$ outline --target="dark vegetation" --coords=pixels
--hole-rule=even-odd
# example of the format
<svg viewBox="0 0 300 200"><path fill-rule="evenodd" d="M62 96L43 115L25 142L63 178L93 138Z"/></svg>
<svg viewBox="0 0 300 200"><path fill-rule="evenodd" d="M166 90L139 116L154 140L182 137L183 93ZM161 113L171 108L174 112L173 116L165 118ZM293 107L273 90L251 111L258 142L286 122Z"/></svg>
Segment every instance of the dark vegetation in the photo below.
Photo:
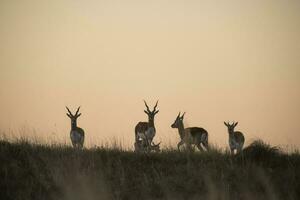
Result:
<svg viewBox="0 0 300 200"><path fill-rule="evenodd" d="M256 141L244 149L243 155L231 156L229 153L214 149L209 152L195 152L191 153L172 150L166 150L160 153L140 154L129 151L124 151L117 148L97 148L78 150L65 146L49 146L20 142L11 143L1 140L0 145L0 199L12 200L43 199L68 199L72 200L83 199L206 199L211 200L218 199L222 200L233 199L279 199L300 199L300 153L285 153L260 141Z"/></svg>

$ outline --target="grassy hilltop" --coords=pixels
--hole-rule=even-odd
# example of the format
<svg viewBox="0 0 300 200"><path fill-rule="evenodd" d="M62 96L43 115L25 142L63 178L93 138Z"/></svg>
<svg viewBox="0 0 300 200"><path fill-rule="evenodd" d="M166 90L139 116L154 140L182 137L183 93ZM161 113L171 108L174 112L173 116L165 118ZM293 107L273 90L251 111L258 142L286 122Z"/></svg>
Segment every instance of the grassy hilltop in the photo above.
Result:
<svg viewBox="0 0 300 200"><path fill-rule="evenodd" d="M49 146L19 142L11 143L1 140L0 145L0 199L10 200L49 199L75 200L80 199L190 199L226 200L233 199L261 199L265 200L272 199L300 199L300 154L295 152L287 154L275 148L258 141L244 149L243 155L230 156L228 153L217 150L202 153L198 152L191 153L166 150L160 153L142 154L116 149L97 148L78 150L65 146Z"/></svg>

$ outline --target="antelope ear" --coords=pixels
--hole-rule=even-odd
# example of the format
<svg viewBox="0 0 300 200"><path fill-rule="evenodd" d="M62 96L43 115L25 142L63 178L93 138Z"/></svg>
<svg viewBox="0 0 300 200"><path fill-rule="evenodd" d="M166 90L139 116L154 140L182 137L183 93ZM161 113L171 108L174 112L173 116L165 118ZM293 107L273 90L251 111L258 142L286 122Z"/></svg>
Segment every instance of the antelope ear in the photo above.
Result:
<svg viewBox="0 0 300 200"><path fill-rule="evenodd" d="M79 118L77 117L81 116L81 113L79 113L76 117Z"/></svg>
<svg viewBox="0 0 300 200"><path fill-rule="evenodd" d="M149 114L148 111L144 110L144 112L148 115Z"/></svg>
<svg viewBox="0 0 300 200"><path fill-rule="evenodd" d="M157 112L156 110L154 114L156 114L160 111L158 109Z"/></svg>
<svg viewBox="0 0 300 200"><path fill-rule="evenodd" d="M234 127L238 125L238 123L237 121L234 125Z"/></svg>
<svg viewBox="0 0 300 200"><path fill-rule="evenodd" d="M71 118L71 115L68 113L65 114L70 118Z"/></svg>
<svg viewBox="0 0 300 200"><path fill-rule="evenodd" d="M225 122L224 121L225 126L227 126L229 125Z"/></svg>

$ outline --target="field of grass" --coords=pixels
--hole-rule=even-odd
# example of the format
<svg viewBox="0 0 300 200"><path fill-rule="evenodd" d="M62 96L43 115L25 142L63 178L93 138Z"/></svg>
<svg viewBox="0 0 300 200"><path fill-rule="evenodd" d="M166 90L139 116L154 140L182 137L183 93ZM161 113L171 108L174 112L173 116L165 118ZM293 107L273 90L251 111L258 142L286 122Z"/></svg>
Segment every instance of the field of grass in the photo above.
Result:
<svg viewBox="0 0 300 200"><path fill-rule="evenodd" d="M96 148L77 150L67 146L34 144L27 142L8 142L0 139L0 199L10 200L57 199L70 200L85 199L89 200L98 199L204 199L212 200L247 199L267 200L272 199L300 199L300 154L296 152L292 153L285 153L260 141L256 141L243 150L243 155L232 156L228 153L213 149L209 152L180 152L170 149L158 153L140 154L115 148Z"/></svg>

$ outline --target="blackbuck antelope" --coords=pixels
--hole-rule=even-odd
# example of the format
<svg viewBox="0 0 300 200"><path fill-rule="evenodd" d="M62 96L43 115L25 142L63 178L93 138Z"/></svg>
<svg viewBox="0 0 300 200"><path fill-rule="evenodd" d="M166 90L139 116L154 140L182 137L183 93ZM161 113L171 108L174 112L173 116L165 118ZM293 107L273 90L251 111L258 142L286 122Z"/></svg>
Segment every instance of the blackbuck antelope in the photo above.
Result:
<svg viewBox="0 0 300 200"><path fill-rule="evenodd" d="M158 104L158 100L156 103L152 111L149 108L145 100L144 101L146 108L147 109L143 111L148 115L148 122L140 122L136 125L135 130L135 142L138 142L139 139L147 141L144 143L147 145L151 145L154 137L156 133L156 131L154 123L154 119L155 115L160 111L158 110L156 110Z"/></svg>
<svg viewBox="0 0 300 200"><path fill-rule="evenodd" d="M206 148L204 149L209 150L208 141L208 133L205 129L197 127L184 128L183 120L184 118L185 113L184 112L182 116L180 116L180 111L178 115L175 120L175 122L170 126L173 128L177 128L181 139L177 146L179 151L181 145L185 144L190 148L192 144L196 145L199 150L202 151L204 150L201 145L201 144Z"/></svg>
<svg viewBox="0 0 300 200"><path fill-rule="evenodd" d="M147 140L140 139L136 141L134 145L135 149L135 152L149 152L153 151L156 152L160 152L160 143L156 144L152 143L154 144L149 144L148 145Z"/></svg>
<svg viewBox="0 0 300 200"><path fill-rule="evenodd" d="M67 115L71 120L71 127L70 136L72 143L73 147L80 148L84 147L83 146L84 140L84 130L81 128L77 126L77 118L82 114L80 113L79 112L80 108L79 106L74 116L71 111L70 111L68 107L66 107L67 111L68 111Z"/></svg>
<svg viewBox="0 0 300 200"><path fill-rule="evenodd" d="M234 128L237 126L238 122L234 122L231 124L224 122L225 126L227 126L229 135L229 143L230 149L232 154L234 154L234 150L238 151L237 152L237 153L241 152L244 144L245 140L243 133L238 131L234 131Z"/></svg>

